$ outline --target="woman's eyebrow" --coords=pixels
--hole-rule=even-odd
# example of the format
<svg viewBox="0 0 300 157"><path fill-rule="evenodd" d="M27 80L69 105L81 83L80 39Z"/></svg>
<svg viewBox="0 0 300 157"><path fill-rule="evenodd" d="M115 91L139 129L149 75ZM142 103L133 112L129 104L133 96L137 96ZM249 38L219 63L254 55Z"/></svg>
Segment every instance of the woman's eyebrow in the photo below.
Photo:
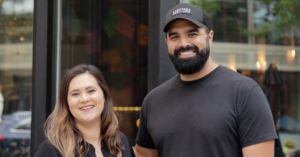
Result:
<svg viewBox="0 0 300 157"><path fill-rule="evenodd" d="M69 91L69 93L76 92L80 90L78 89L73 89ZM84 88L87 89L87 90L93 88L97 88L93 86L89 86Z"/></svg>
<svg viewBox="0 0 300 157"><path fill-rule="evenodd" d="M97 88L94 86L89 86L87 87L86 88L86 89Z"/></svg>
<svg viewBox="0 0 300 157"><path fill-rule="evenodd" d="M77 90L79 89L74 89L72 90L71 90L67 93L71 93L79 91Z"/></svg>

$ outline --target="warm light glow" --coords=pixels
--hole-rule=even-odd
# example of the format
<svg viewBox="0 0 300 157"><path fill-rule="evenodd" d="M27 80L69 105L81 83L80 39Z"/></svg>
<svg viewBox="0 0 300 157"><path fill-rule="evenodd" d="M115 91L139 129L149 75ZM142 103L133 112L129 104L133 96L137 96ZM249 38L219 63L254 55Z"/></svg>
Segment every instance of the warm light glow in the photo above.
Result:
<svg viewBox="0 0 300 157"><path fill-rule="evenodd" d="M123 107L113 107L115 111L140 111L141 107L135 107L129 106L125 106Z"/></svg>
<svg viewBox="0 0 300 157"><path fill-rule="evenodd" d="M24 41L24 37L21 36L19 39L20 41Z"/></svg>
<svg viewBox="0 0 300 157"><path fill-rule="evenodd" d="M293 57L295 57L295 50L291 50L293 51L291 52Z"/></svg>
<svg viewBox="0 0 300 157"><path fill-rule="evenodd" d="M265 44L261 44L259 47L257 54L257 60L256 64L257 70L261 71L265 71L267 65L265 51Z"/></svg>
<svg viewBox="0 0 300 157"><path fill-rule="evenodd" d="M293 64L295 57L295 51L293 48L292 50L288 50L286 53L286 57L287 61L289 64Z"/></svg>
<svg viewBox="0 0 300 157"><path fill-rule="evenodd" d="M237 71L236 66L236 59L234 54L231 54L229 55L228 68L236 72Z"/></svg>
<svg viewBox="0 0 300 157"><path fill-rule="evenodd" d="M247 70L242 70L241 73L246 76L251 77L251 71Z"/></svg>
<svg viewBox="0 0 300 157"><path fill-rule="evenodd" d="M258 60L256 63L257 68L260 69L261 68L261 64Z"/></svg>

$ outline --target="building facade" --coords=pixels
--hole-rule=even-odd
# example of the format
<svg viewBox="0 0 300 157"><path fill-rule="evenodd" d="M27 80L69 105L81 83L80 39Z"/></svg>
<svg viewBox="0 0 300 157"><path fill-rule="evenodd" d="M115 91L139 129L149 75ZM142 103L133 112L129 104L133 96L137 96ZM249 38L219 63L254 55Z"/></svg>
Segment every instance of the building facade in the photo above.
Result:
<svg viewBox="0 0 300 157"><path fill-rule="evenodd" d="M44 139L43 132L43 123L55 105L59 81L67 70L76 65L82 63L92 64L96 66L103 72L113 98L115 109L122 117L121 130L126 134L133 146L138 129L136 122L139 118L139 111L144 97L150 90L177 74L169 58L163 32L164 18L168 10L179 3L189 3L201 6L209 16L214 34L213 44L211 50L212 59L219 64L252 78L261 86L269 101L280 140L277 141L278 150L286 154L294 150L300 150L300 46L300 16L299 12L300 2L296 1L274 0L144 0L88 0L65 0L61 1L53 0L1 0L0 6L0 92L3 98L2 103L2 115L9 115L16 112L27 111L31 113L31 125L30 148L25 150L32 153ZM1 95L0 97L0 112L1 110Z"/></svg>

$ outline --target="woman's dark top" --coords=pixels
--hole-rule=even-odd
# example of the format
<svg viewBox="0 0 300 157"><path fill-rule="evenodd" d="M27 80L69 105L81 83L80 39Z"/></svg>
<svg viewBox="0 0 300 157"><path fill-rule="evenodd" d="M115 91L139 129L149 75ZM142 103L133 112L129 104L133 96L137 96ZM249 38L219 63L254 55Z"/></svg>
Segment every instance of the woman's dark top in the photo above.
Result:
<svg viewBox="0 0 300 157"><path fill-rule="evenodd" d="M35 152L34 157L63 157L60 153L52 144L47 141L44 141L43 143L39 145L39 146ZM121 141L123 146L126 149L122 150L122 157L135 157L133 150L130 144L129 143L128 139L124 134L120 132ZM115 155L110 154L106 147L106 146L103 140L101 140L101 150L104 157L115 157ZM96 157L94 145L89 144L89 148L87 153L85 157ZM75 154L76 157L79 156Z"/></svg>

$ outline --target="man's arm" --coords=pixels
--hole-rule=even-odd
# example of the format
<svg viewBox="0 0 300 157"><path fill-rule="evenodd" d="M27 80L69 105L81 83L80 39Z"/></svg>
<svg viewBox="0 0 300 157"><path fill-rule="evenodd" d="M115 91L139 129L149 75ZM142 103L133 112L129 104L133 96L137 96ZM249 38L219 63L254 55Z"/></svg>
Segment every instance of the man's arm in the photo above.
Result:
<svg viewBox="0 0 300 157"><path fill-rule="evenodd" d="M136 157L158 157L158 153L156 149L150 149L142 147L136 144L135 148L134 149L134 150Z"/></svg>
<svg viewBox="0 0 300 157"><path fill-rule="evenodd" d="M273 138L272 140L265 141L257 144L252 145L245 147L242 149L243 157L274 157L275 145Z"/></svg>

